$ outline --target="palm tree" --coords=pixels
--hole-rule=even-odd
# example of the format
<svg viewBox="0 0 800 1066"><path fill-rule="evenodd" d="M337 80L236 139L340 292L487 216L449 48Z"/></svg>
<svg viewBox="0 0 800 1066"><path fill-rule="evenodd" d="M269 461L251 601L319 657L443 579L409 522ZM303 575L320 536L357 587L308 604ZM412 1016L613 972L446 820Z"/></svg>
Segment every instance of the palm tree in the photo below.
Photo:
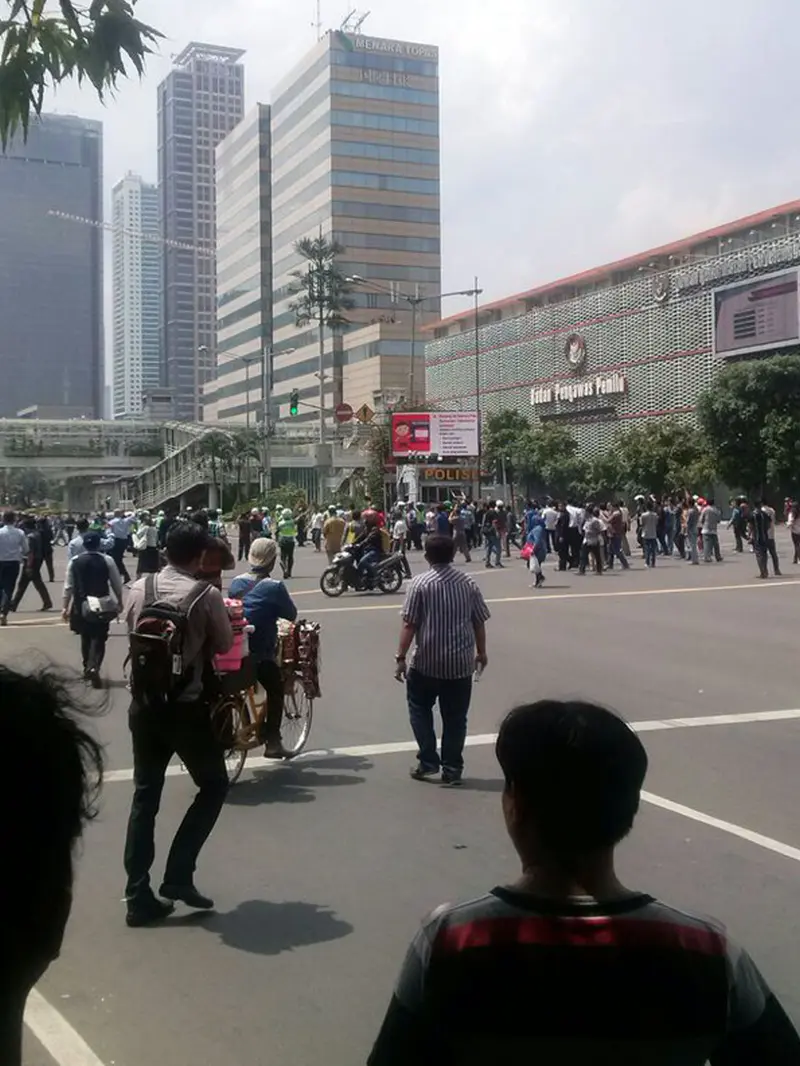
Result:
<svg viewBox="0 0 800 1066"><path fill-rule="evenodd" d="M344 313L355 305L350 296L351 288L335 260L346 250L337 242L328 240L320 234L317 238L303 238L295 243L295 250L305 261L305 267L291 272L294 279L292 291L296 298L289 306L294 313L297 326L301 327L313 322L317 324L319 331L319 440L323 444L325 433L324 389L325 379L324 344L326 328L332 332L343 330L350 323Z"/></svg>
<svg viewBox="0 0 800 1066"><path fill-rule="evenodd" d="M251 460L255 460L257 464L261 461L261 451L258 434L251 430L244 430L234 434L231 440L232 459L237 490L237 501L240 497L239 491L242 481L242 475L246 470L246 486L245 493L249 496L251 480L250 475L250 466Z"/></svg>
<svg viewBox="0 0 800 1066"><path fill-rule="evenodd" d="M219 495L219 504L222 505L222 494L219 474L226 469L230 468L234 453L232 439L228 434L218 431L209 431L199 438L196 444L197 452L201 465L210 468L212 486L216 489Z"/></svg>

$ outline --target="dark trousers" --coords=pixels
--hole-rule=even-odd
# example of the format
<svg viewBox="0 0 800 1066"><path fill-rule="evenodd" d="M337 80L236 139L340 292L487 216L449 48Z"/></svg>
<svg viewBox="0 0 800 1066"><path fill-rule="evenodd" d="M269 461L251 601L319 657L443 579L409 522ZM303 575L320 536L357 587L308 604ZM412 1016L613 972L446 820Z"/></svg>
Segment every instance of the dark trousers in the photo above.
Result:
<svg viewBox="0 0 800 1066"><path fill-rule="evenodd" d="M774 539L769 539L767 542L767 550L772 561L774 572L776 576L780 576L780 566L776 548L776 543Z"/></svg>
<svg viewBox="0 0 800 1066"><path fill-rule="evenodd" d="M754 542L754 552L759 570L759 576L762 578L768 578L767 552L767 545L763 543Z"/></svg>
<svg viewBox="0 0 800 1066"><path fill-rule="evenodd" d="M559 567L559 571L566 571L569 565L570 551L570 545L568 537L564 534L558 542Z"/></svg>
<svg viewBox="0 0 800 1066"><path fill-rule="evenodd" d="M124 583L130 582L130 576L125 566L124 559L124 554L127 547L127 539L121 538L115 538L110 554L117 566Z"/></svg>
<svg viewBox="0 0 800 1066"><path fill-rule="evenodd" d="M11 608L15 589L21 566L20 562L0 562L0 616L5 617Z"/></svg>
<svg viewBox="0 0 800 1066"><path fill-rule="evenodd" d="M295 545L295 540L292 538L281 538L279 543L280 551L280 560L283 571L285 577L291 577L294 563Z"/></svg>
<svg viewBox="0 0 800 1066"><path fill-rule="evenodd" d="M256 675L259 682L265 691L267 699L267 713L266 720L262 728L263 732L259 739L266 743L280 742L280 733L283 714L284 696L284 684L281 670L277 663L272 661L261 661L256 664Z"/></svg>
<svg viewBox="0 0 800 1066"><path fill-rule="evenodd" d="M104 622L91 623L82 620L80 632L82 661L84 671L99 671L103 663L109 632L109 624Z"/></svg>
<svg viewBox="0 0 800 1066"><path fill-rule="evenodd" d="M733 530L735 541L735 551L741 553L743 550L743 532L742 527L738 524L734 524Z"/></svg>
<svg viewBox="0 0 800 1066"><path fill-rule="evenodd" d="M141 550L138 555L137 564L137 578L144 574L157 573L159 570L159 553L157 547L148 547Z"/></svg>
<svg viewBox="0 0 800 1066"><path fill-rule="evenodd" d="M579 573L585 574L590 555L594 559L595 571L598 575L602 575L604 567L602 545L600 544L589 544L583 543L581 550Z"/></svg>
<svg viewBox="0 0 800 1066"><path fill-rule="evenodd" d="M54 567L53 548L51 544L49 547L44 550L43 558L43 562L48 574L48 581L51 583L55 582Z"/></svg>
<svg viewBox="0 0 800 1066"><path fill-rule="evenodd" d="M151 899L150 872L155 855L154 832L167 767L173 755L179 756L199 790L174 836L166 862L164 882L175 885L192 885L199 852L216 824L229 787L222 750L214 734L208 708L204 702L177 704L151 710L143 710L132 704L129 715L133 749L134 789L124 850L124 863L127 876L126 897L130 909Z"/></svg>
<svg viewBox="0 0 800 1066"><path fill-rule="evenodd" d="M250 543L250 533L241 533L240 531L238 550L238 561L240 561L246 557L249 551Z"/></svg>
<svg viewBox="0 0 800 1066"><path fill-rule="evenodd" d="M569 565L570 569L577 568L580 562L582 539L582 532L576 527L569 526L567 533L569 552Z"/></svg>
<svg viewBox="0 0 800 1066"><path fill-rule="evenodd" d="M49 609L53 606L51 597L41 576L42 561L37 561L31 569L24 569L11 605L11 610L16 611L28 587L32 584L41 597L43 607Z"/></svg>
<svg viewBox="0 0 800 1066"><path fill-rule="evenodd" d="M800 534L792 533L792 537L794 553L793 563L796 564L800 561ZM2 580L2 571L1 569L3 565L10 565L8 564L0 564L0 583Z"/></svg>
<svg viewBox="0 0 800 1066"><path fill-rule="evenodd" d="M408 673L407 684L407 699L411 726L418 746L418 758L421 765L427 769L442 769L459 775L463 770L463 751L467 730L467 720L472 688L472 677L446 680L436 679L422 674L412 668ZM441 759L437 750L437 740L434 726L433 709L438 699L442 722Z"/></svg>

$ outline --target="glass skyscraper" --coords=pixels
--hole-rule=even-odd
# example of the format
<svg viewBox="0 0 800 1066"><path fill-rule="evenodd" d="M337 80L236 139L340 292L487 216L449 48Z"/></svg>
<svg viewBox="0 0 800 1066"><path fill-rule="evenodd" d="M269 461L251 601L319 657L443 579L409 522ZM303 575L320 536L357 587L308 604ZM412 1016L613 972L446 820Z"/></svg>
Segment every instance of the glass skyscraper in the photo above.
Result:
<svg viewBox="0 0 800 1066"><path fill-rule="evenodd" d="M144 182L139 175L128 173L112 190L113 375L112 414L116 419L142 415L143 395L159 387L161 368L161 302L162 256L159 223L158 187Z"/></svg>
<svg viewBox="0 0 800 1066"><path fill-rule="evenodd" d="M215 365L215 191L214 154L216 146L244 115L244 67L239 63L244 51L192 42L174 59L174 68L158 88L158 171L164 270L163 283L164 300L162 353L163 363L162 383L174 393L176 417L187 420L200 419L203 384L213 378Z"/></svg>
<svg viewBox="0 0 800 1066"><path fill-rule="evenodd" d="M275 90L272 108L272 190L274 397L285 417L291 390L299 390L302 411L296 421L317 420L319 397L318 333L312 324L298 329L292 309L292 271L304 267L294 242L321 234L345 247L340 269L374 283L355 286L351 324L341 337L326 337L324 393L327 410L339 402L375 404L408 392L411 348L411 315L409 305L391 294L393 289L414 295L441 291L438 50L435 46L331 32ZM418 343L415 394L424 393L424 344ZM417 325L438 319L440 310L437 299L424 304Z"/></svg>
<svg viewBox="0 0 800 1066"><path fill-rule="evenodd" d="M102 269L102 123L71 116L46 114L31 124L26 142L19 133L0 157L0 402L0 416L13 417L18 411L35 405L66 416L102 417L104 405Z"/></svg>

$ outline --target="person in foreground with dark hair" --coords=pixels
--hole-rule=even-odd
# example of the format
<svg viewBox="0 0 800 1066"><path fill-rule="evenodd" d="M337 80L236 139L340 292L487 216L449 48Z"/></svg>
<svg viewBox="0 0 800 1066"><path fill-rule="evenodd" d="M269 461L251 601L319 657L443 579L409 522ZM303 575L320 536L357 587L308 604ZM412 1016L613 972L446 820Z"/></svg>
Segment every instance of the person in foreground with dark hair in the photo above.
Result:
<svg viewBox="0 0 800 1066"><path fill-rule="evenodd" d="M623 719L602 707L580 702L542 701L512 710L501 725L495 750L505 778L502 806L507 830L523 866L520 880L471 902L437 908L427 920L410 947L368 1066L464 1066L515 1063L550 1063L566 1066L791 1066L800 1063L800 1038L749 956L728 939L724 926L714 920L693 916L621 884L614 869L614 849L633 826L648 761L640 740Z"/></svg>
<svg viewBox="0 0 800 1066"><path fill-rule="evenodd" d="M402 611L402 625L396 662L395 679L406 682L408 707L411 725L418 747L417 763L411 770L411 777L417 781L441 775L441 783L449 787L461 785L464 763L463 754L474 671L487 665L485 624L491 614L475 581L453 565L455 545L451 535L430 534L424 552L431 569L411 580ZM432 711L438 699L442 722L441 757L438 751ZM416 650L411 665L407 668L407 654L413 642Z"/></svg>
<svg viewBox="0 0 800 1066"><path fill-rule="evenodd" d="M20 1066L23 1014L28 993L58 956L72 903L73 851L86 823L93 817L102 777L103 761L101 745L82 727L82 708L70 686L49 670L26 675L0 664L0 750L7 754L0 780L0 851L8 868L0 880L0 1062L5 1066ZM36 751L37 773L34 780L25 761L11 756L22 751Z"/></svg>

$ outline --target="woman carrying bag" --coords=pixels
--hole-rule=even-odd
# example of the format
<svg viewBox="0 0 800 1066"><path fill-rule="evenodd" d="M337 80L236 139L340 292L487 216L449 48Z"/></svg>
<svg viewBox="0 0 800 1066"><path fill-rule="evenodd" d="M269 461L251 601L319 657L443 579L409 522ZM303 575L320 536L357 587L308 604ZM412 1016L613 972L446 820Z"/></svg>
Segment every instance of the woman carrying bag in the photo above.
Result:
<svg viewBox="0 0 800 1066"><path fill-rule="evenodd" d="M141 515L141 524L139 528L133 535L133 545L137 555L137 578L150 573L157 573L160 568L160 563L158 547L158 532L149 513Z"/></svg>
<svg viewBox="0 0 800 1066"><path fill-rule="evenodd" d="M122 608L123 596L122 581L114 559L100 551L100 535L96 532L87 532L82 539L86 551L70 560L65 577L62 616L68 622L72 631L80 636L84 678L95 688L102 688L99 672L103 661L111 621L115 619Z"/></svg>

